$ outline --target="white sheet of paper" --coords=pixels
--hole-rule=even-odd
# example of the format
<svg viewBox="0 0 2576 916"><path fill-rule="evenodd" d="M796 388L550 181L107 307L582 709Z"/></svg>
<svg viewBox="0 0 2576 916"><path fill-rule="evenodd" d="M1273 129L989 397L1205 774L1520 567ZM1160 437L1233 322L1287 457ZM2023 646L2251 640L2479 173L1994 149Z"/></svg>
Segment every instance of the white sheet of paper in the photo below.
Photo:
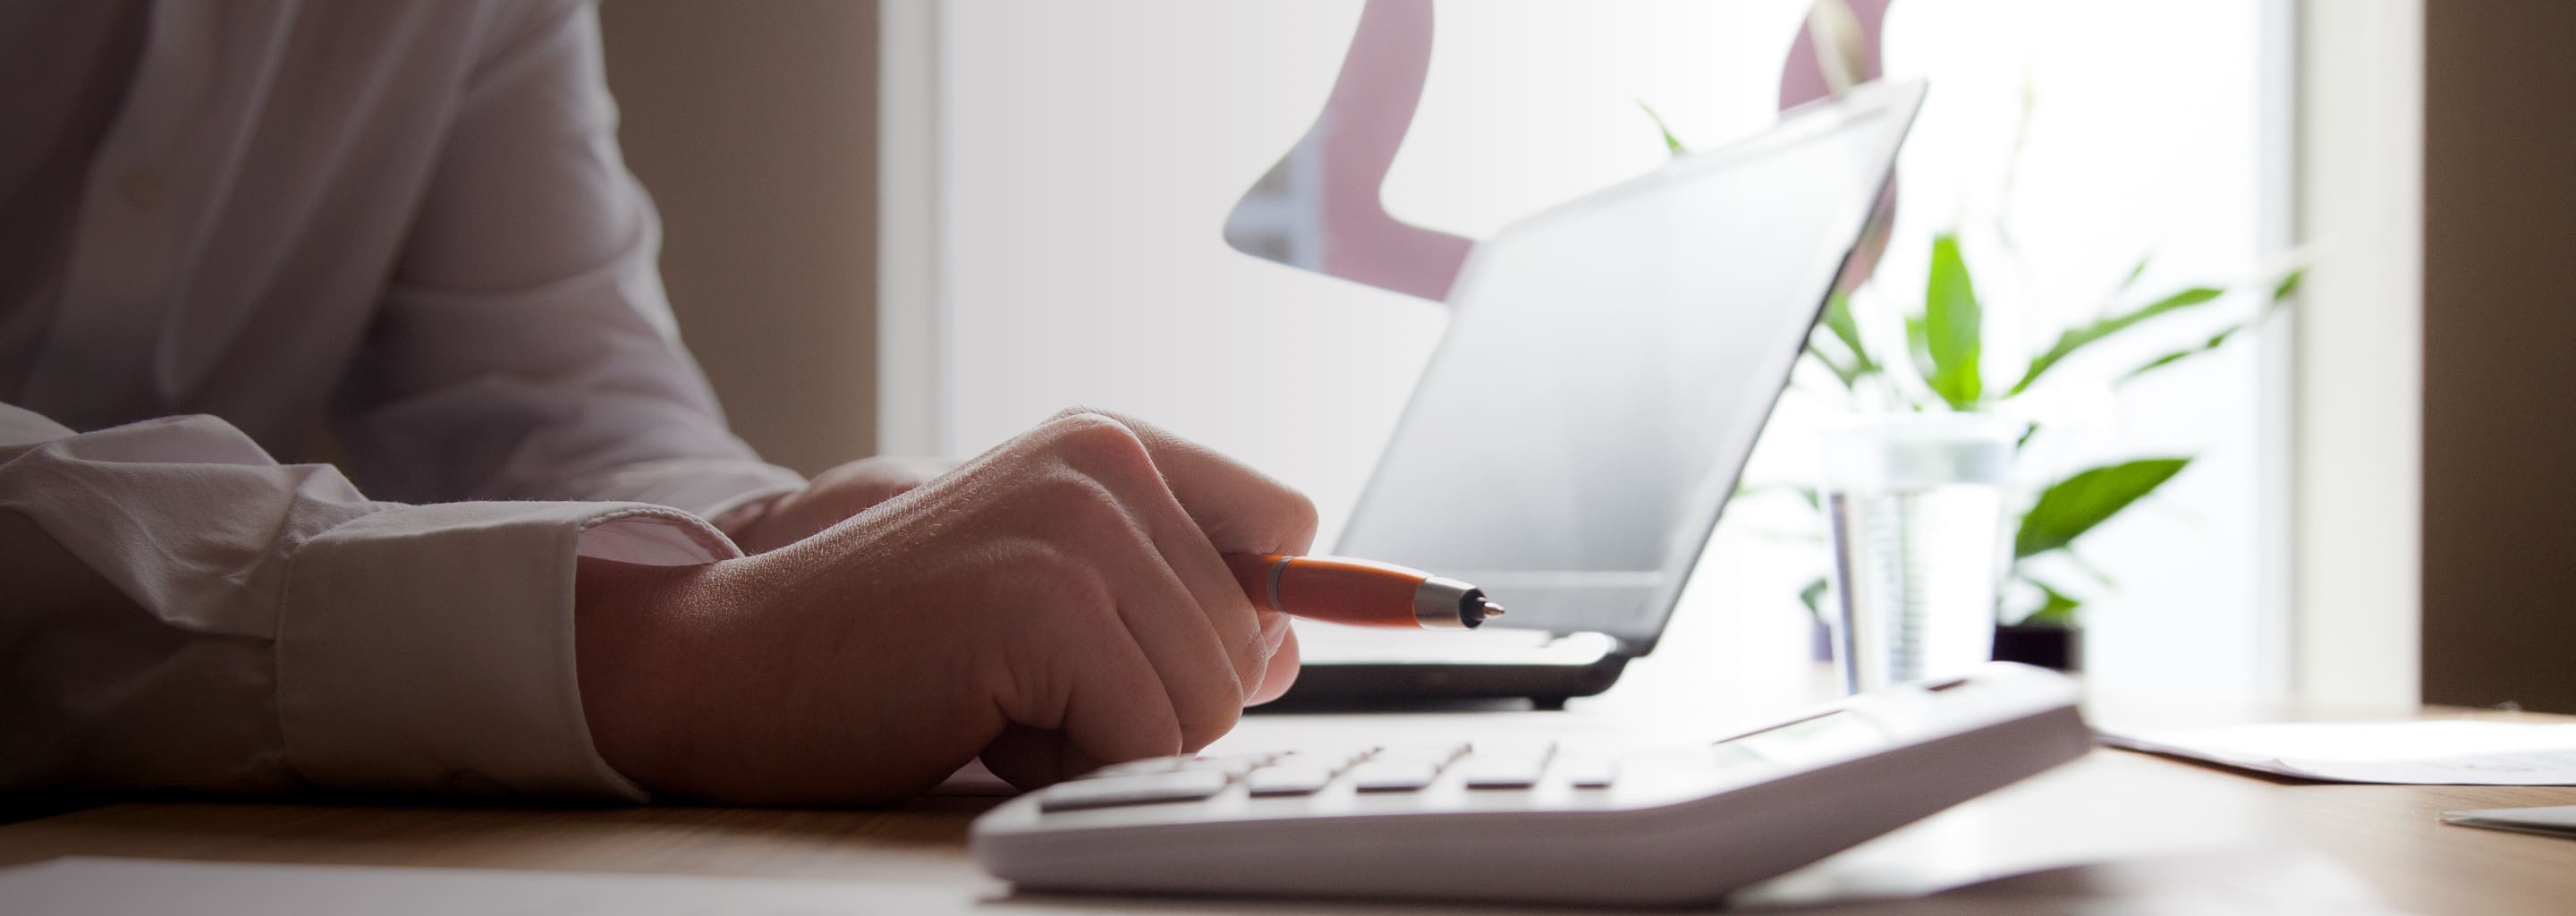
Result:
<svg viewBox="0 0 2576 916"><path fill-rule="evenodd" d="M2395 784L2518 785L2576 785L2576 724L2452 720L2366 723L2292 723L2144 732L2132 735L2103 734L2101 739L2114 746L2207 761L2241 768L2322 781Z"/></svg>

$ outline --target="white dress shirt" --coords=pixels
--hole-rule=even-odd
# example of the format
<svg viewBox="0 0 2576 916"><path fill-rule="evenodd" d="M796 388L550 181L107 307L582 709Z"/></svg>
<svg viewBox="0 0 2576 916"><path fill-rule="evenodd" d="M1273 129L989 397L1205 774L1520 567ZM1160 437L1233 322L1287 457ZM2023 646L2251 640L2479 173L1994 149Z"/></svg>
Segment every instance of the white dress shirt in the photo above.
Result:
<svg viewBox="0 0 2576 916"><path fill-rule="evenodd" d="M0 470L0 789L177 787L223 791L330 789L643 797L595 753L577 690L571 608L575 556L691 564L738 554L703 518L803 484L729 435L708 387L678 340L656 274L657 216L618 156L592 9L560 1L37 0L0 7L0 245Z"/></svg>

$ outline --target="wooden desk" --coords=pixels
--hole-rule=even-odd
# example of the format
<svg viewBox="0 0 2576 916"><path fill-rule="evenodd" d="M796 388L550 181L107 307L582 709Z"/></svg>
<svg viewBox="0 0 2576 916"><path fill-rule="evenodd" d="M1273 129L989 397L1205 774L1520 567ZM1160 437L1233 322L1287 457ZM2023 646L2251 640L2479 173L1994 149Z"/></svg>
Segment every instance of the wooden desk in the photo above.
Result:
<svg viewBox="0 0 2576 916"><path fill-rule="evenodd" d="M2440 825L2438 812L2466 808L2576 803L2576 788L2406 787L2287 784L2107 748L2060 769L1979 799L1785 877L1754 895L1753 903L1806 903L1862 891L1922 892L1983 877L2069 864L2198 850L2303 847L2321 852L2371 883L2389 906L2420 913L2563 914L2576 908L2576 841ZM259 804L121 804L0 827L0 865L77 855L273 862L408 865L730 876L806 877L937 885L953 890L960 908L1009 892L976 869L964 850L968 823L991 799L931 798L891 811L775 811L675 807L581 810ZM1313 733L1552 733L1633 729L1633 721L1579 712L1374 716L1268 716L1251 718L1228 742L1296 741ZM1378 909L1341 904L1286 904L1261 910L1348 912Z"/></svg>

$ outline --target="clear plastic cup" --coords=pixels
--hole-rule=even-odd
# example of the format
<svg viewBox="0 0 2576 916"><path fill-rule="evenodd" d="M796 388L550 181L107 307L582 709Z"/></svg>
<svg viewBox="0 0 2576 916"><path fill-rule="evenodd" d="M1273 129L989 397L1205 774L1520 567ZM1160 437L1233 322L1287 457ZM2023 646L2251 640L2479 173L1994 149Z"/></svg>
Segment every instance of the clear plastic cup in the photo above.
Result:
<svg viewBox="0 0 2576 916"><path fill-rule="evenodd" d="M1900 682L1955 674L1991 657L1999 582L2004 569L2004 496L2023 422L1974 413L1916 413L1858 418L1823 432L1824 506L1832 531L1836 562L1834 589L1839 613L1829 622L1836 665L1845 692L1864 692Z"/></svg>

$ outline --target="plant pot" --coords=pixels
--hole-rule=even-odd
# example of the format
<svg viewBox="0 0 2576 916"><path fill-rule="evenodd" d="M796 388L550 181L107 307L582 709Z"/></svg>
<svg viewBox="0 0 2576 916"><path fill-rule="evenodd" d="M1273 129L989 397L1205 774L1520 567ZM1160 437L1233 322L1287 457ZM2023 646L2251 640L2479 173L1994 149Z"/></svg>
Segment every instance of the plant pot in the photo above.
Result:
<svg viewBox="0 0 2576 916"><path fill-rule="evenodd" d="M1998 625L1995 631L1992 657L1996 660L2018 662L2059 671L2072 672L2081 670L2082 628L2051 624Z"/></svg>

